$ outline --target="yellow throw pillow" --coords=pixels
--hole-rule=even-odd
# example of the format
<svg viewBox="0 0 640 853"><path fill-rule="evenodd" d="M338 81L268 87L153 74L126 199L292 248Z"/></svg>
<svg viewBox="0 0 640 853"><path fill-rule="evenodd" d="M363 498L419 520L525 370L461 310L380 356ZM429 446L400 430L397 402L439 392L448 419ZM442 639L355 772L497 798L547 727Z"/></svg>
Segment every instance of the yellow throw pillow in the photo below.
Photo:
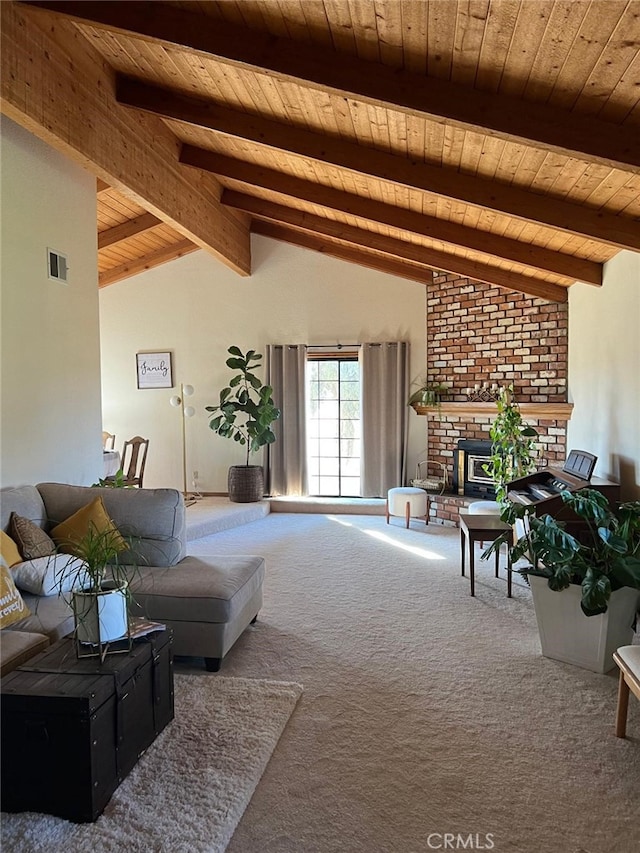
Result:
<svg viewBox="0 0 640 853"><path fill-rule="evenodd" d="M126 550L128 546L108 514L104 505L102 497L97 497L50 531L51 536L61 551L83 558L84 552L82 541L88 534L93 533L99 536L105 536L106 542L117 551Z"/></svg>
<svg viewBox="0 0 640 853"><path fill-rule="evenodd" d="M11 567L17 563L22 562L23 559L16 543L8 534L3 531L0 531L0 555L6 562L7 566Z"/></svg>
<svg viewBox="0 0 640 853"><path fill-rule="evenodd" d="M4 628L30 615L30 611L24 602L20 593L16 587L8 567L3 557L0 561L0 628Z"/></svg>

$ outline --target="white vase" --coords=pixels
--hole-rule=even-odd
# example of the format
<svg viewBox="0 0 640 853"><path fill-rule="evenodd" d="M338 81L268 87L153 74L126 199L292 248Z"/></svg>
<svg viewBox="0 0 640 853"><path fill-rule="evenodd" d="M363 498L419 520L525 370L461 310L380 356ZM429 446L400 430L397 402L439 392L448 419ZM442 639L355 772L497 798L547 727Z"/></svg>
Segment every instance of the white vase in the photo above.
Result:
<svg viewBox="0 0 640 853"><path fill-rule="evenodd" d="M106 581L99 592L78 591L73 594L73 605L76 628L76 635L79 642L100 645L125 637L128 631L128 618L126 584L119 585Z"/></svg>
<svg viewBox="0 0 640 853"><path fill-rule="evenodd" d="M603 674L614 668L613 653L618 647L631 644L633 637L632 625L640 597L640 591L626 587L612 592L606 613L588 617L581 610L581 587L575 584L560 592L549 589L546 578L529 575L529 577L543 656Z"/></svg>

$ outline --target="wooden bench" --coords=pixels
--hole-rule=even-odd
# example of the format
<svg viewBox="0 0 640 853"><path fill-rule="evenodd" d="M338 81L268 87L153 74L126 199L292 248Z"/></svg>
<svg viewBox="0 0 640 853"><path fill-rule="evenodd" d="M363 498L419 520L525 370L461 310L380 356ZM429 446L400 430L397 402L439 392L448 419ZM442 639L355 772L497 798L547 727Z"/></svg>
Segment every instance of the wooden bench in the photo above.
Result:
<svg viewBox="0 0 640 853"><path fill-rule="evenodd" d="M620 674L616 721L616 736L623 738L626 736L626 728L629 693L633 692L636 697L640 699L640 645L619 647L613 654L613 658L620 670Z"/></svg>

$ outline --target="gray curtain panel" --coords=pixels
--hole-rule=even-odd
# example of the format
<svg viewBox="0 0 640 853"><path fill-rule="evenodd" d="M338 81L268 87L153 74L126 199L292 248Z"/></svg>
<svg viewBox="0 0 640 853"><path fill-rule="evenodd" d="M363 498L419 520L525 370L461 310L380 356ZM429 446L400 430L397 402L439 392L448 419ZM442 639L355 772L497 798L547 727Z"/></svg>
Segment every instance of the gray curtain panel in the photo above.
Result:
<svg viewBox="0 0 640 853"><path fill-rule="evenodd" d="M266 350L266 382L272 386L274 402L281 410L281 416L272 426L277 441L267 447L265 458L265 482L267 493L272 496L283 495L308 495L308 478L306 436L306 345L267 345Z"/></svg>
<svg viewBox="0 0 640 853"><path fill-rule="evenodd" d="M362 429L361 488L363 497L386 497L388 489L404 485L406 474L406 452L408 425L409 355L409 344L404 342L364 343L360 351L362 382L361 388L362 402Z"/></svg>

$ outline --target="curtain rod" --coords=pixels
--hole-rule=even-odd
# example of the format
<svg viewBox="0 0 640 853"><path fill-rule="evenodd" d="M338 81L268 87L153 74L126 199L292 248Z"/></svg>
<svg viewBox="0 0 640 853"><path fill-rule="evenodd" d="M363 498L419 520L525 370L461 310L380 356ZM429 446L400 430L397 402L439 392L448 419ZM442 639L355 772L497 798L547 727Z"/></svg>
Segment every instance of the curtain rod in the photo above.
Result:
<svg viewBox="0 0 640 853"><path fill-rule="evenodd" d="M389 341L387 342L374 342L352 343L347 344L339 343L333 343L321 345L293 344L276 344L270 345L276 348L296 348L302 346L308 350L324 350L339 351L343 349L348 350L356 350L364 346L375 347L380 347L385 345L390 346L397 346L404 343L403 341Z"/></svg>
<svg viewBox="0 0 640 853"><path fill-rule="evenodd" d="M359 348L363 345L358 343L349 344L335 343L336 344L316 345L306 345L307 350L320 349L335 349L339 350L344 349L355 349Z"/></svg>

